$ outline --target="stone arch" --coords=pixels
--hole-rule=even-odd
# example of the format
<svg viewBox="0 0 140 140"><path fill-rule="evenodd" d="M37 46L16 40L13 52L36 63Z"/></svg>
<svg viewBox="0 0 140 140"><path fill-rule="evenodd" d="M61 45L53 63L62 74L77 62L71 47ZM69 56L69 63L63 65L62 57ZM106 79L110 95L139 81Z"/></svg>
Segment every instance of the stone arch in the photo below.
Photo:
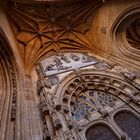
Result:
<svg viewBox="0 0 140 140"><path fill-rule="evenodd" d="M127 112L132 114L137 117L139 117L140 116L139 113L138 113L134 110L133 110L130 108L125 106L121 108L119 108L113 112L112 117L113 122L114 120L115 115L120 113L123 112Z"/></svg>
<svg viewBox="0 0 140 140"><path fill-rule="evenodd" d="M41 79L38 83L38 93L40 97L40 107L42 115L43 121L43 138L50 137L48 138L55 137L59 132L63 132L64 138L70 138L71 136L75 139L85 139L85 130L87 126L93 122L97 122L97 120L106 120L107 123L114 128L113 130L117 133L119 138L124 137L114 126L113 122L110 121L113 113L116 110L123 107L127 107L139 112L139 85L137 80L137 76L130 72L125 69L118 67L105 67L105 65L102 65L103 63L97 61L97 63L86 67L71 69L68 71L60 71L49 73L48 71L46 78ZM49 83L48 77L53 75L58 77L60 79L53 85ZM43 70L46 70L46 65L43 65ZM82 112L77 112L80 110Z"/></svg>
<svg viewBox="0 0 140 140"><path fill-rule="evenodd" d="M140 6L139 4L135 4L137 5L134 5L130 7L123 11L120 15L116 20L113 25L111 31L112 37L115 47L114 49L121 55L125 56L134 60L138 61L140 60L139 53L140 55L140 50L137 48L131 46L127 39L126 35L126 31L130 24L134 22L137 18L140 18Z"/></svg>
<svg viewBox="0 0 140 140"><path fill-rule="evenodd" d="M120 136L121 135L117 132L115 127L113 127L115 126L111 124L108 120L98 119L97 120L90 122L85 128L83 132L85 136L85 140L86 138L86 134L89 128L90 130L90 128L95 126L98 125L102 125L108 127L114 134L118 139Z"/></svg>
<svg viewBox="0 0 140 140"><path fill-rule="evenodd" d="M124 133L133 140L138 140L140 137L139 131L140 127L140 120L138 115L137 115L133 112L129 110L122 110L118 112L117 112L114 117L114 120L117 125L123 132ZM132 131L133 129L133 133Z"/></svg>
<svg viewBox="0 0 140 140"><path fill-rule="evenodd" d="M136 84L132 84L124 77L122 77L122 75L108 71L98 71L91 69L85 69L81 70L77 70L71 73L62 79L57 86L55 92L55 96L58 96L55 100L57 113L63 118L63 122L65 122L65 124L70 130L74 129L78 130L81 136L81 139L86 139L84 135L82 134L89 128L86 126L92 126L92 122L99 122L101 123L102 121L98 121L100 117L103 120L105 120L110 119L107 123L116 134L120 138L126 137L123 133L119 131L119 130L115 125L115 123L111 119L114 113L117 110L125 108L125 107L135 111L139 114L139 101L137 100L139 95L138 96L139 91L135 85ZM80 105L78 105L83 107L82 108L83 110L86 106L90 111L86 111L84 115L84 118L83 116L79 119L75 119L75 117L73 106L78 109L78 107L79 106L75 106L77 102L80 101L78 97L83 98L82 102L85 106ZM89 92L87 91L94 91L96 92L92 93L95 99L94 101L95 109L94 107L95 111L93 114L90 109L89 106L93 109L93 107L89 101L89 98L87 101L83 100L85 98L89 96ZM98 96L101 95L101 97L105 95L105 100L111 99L112 100L113 98L114 103L110 105L110 102L107 102L104 106L100 105L98 101L96 101ZM134 80L133 83L135 83ZM83 97L80 97L82 95ZM61 110L60 112L58 111Z"/></svg>
<svg viewBox="0 0 140 140"><path fill-rule="evenodd" d="M122 78L119 76L115 75L111 73L104 72L100 72L94 71L90 69L91 70L84 70L79 73L81 74L72 73L63 79L57 87L56 91L55 92L59 98L57 101L57 103L66 106L63 108L67 108L67 110L70 106L70 100L73 98L71 97L75 98L78 94L78 89L79 91L86 90L86 88L89 88L91 90L99 90L109 92L111 95L116 96L121 100L127 104L129 103L129 105L137 110L136 107L137 105L136 106L131 104L134 101L135 95L138 91L135 87L128 83ZM134 103L138 104L136 102Z"/></svg>
<svg viewBox="0 0 140 140"><path fill-rule="evenodd" d="M18 70L18 65L15 60L14 57L13 51L7 38L5 34L1 28L0 29L0 77L2 85L0 89L0 98L1 102L0 104L1 108L0 109L0 118L1 128L0 126L1 132L5 131L5 134L1 134L0 137L0 139L8 139L9 136L11 139L12 140L18 138L19 134L18 135L15 131L15 129L20 129L18 128L20 127L15 124L18 123L19 119L19 116L17 115L19 111L19 97L18 93L19 87L18 78L19 80L21 76L20 75L16 70ZM1 113L4 112L6 113ZM6 124L8 125L5 125Z"/></svg>
<svg viewBox="0 0 140 140"><path fill-rule="evenodd" d="M118 140L118 138L111 128L106 124L102 123L97 123L93 125L88 128L85 135L86 139L89 140L95 139L98 140L109 140L107 139L114 140ZM104 135L101 135L102 134Z"/></svg>

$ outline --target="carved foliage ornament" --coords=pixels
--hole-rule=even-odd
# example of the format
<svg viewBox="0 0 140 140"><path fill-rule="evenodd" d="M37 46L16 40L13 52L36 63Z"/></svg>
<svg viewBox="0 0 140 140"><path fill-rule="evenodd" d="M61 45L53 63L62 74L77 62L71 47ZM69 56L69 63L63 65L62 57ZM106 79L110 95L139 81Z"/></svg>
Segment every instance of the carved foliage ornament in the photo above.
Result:
<svg viewBox="0 0 140 140"><path fill-rule="evenodd" d="M49 126L47 126L47 132L43 131L46 136L48 132L52 136L56 136L57 133L61 132L65 138L71 139L75 139L75 134L74 136L73 130L79 133L83 132L83 130L89 122L94 121L97 117L103 120L107 120L110 116L110 115L114 110L127 104L129 106L139 112L140 99L139 90L135 85L137 84L135 80L137 77L135 74L121 67L112 67L105 63L99 61L93 57L81 57L84 54L78 55L78 53L69 53L65 54L59 54L53 57L57 63L58 69L62 64L64 67L70 65L73 61L73 66L75 62L81 61L83 65L94 61L96 62L89 65L91 69L86 68L82 69L73 69L72 72L61 79L59 76L61 69L52 75L48 74L49 72L54 71L53 67L48 67L48 59L44 60L44 66L41 62L43 69L40 71L44 72L49 75L44 79L40 81L38 85L39 87L40 97L43 101L40 107L41 107L42 113L45 118L44 126L46 130L46 125L49 120L48 119L50 116L53 126L53 130L55 130L55 134L50 133ZM57 81L52 81L51 86L55 86L50 89L45 89L44 80L51 80L52 77ZM62 123L64 118L67 123L66 124ZM60 78L61 81L59 83L56 77ZM67 71L64 71L63 75ZM46 92L47 90L52 92Z"/></svg>
<svg viewBox="0 0 140 140"><path fill-rule="evenodd" d="M139 92L140 92L136 87L128 83L124 80L120 79L110 76L102 74L98 74L98 72L93 74L88 74L88 72L86 69L85 75L82 71L80 77L76 76L75 78L74 74L71 78L73 79L65 85L64 91L61 91L61 94L63 94L63 99L60 99L58 104L62 104L62 108L64 112L65 115L68 116L71 114L71 117L75 120L79 121L83 119L85 119L90 120L94 114L100 114L103 118L107 116L108 116L108 111L114 110L114 108L118 107L124 103L128 104L139 112L140 98ZM58 93L56 91L56 94L58 94L61 86L59 86ZM67 112L66 113L65 108L67 108Z"/></svg>
<svg viewBox="0 0 140 140"><path fill-rule="evenodd" d="M47 140L45 139L50 140L51 138L56 136L56 131L61 128L62 128L63 125L62 124L61 119L58 118L56 111L56 106L54 100L55 97L50 93L46 87L49 87L44 84L48 81L45 82L45 79L44 79L41 81L42 80L38 81L37 87L38 85L38 93L40 96L40 109L42 114L43 124L43 139L45 140ZM51 126L49 125L51 123L52 124ZM53 133L52 131L53 128ZM49 123L48 122L49 120Z"/></svg>
<svg viewBox="0 0 140 140"><path fill-rule="evenodd" d="M17 96L17 83L15 69L12 61L8 51L6 50L4 45L3 44L0 44L0 54L3 58L6 64L7 62L8 64L8 69L10 76L11 77L9 77L11 81L10 83L11 97L12 97L11 102L11 121L14 121L16 118L16 112ZM1 43L1 40L0 42Z"/></svg>

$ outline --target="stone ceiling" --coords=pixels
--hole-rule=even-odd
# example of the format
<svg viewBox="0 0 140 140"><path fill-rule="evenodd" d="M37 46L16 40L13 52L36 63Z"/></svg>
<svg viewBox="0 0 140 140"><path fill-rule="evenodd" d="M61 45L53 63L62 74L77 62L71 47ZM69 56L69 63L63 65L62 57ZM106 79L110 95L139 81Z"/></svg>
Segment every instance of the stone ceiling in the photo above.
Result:
<svg viewBox="0 0 140 140"><path fill-rule="evenodd" d="M55 54L60 52L71 51L82 51L91 50L94 48L88 40L85 35L90 28L91 23L93 15L94 15L96 10L103 4L102 0L81 0L79 4L78 0L76 3L76 1L57 3L46 2L38 4L34 3L22 3L22 1L18 2L10 2L12 1L7 2L6 14L7 14L9 21L14 32L21 55L27 71L31 70L33 65L38 62L41 58Z"/></svg>

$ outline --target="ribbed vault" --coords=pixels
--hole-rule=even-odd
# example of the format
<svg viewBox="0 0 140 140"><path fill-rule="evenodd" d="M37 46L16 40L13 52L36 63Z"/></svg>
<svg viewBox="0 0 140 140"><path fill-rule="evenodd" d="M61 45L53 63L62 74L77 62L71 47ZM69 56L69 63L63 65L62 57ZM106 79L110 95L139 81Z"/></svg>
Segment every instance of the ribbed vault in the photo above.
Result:
<svg viewBox="0 0 140 140"><path fill-rule="evenodd" d="M80 2L76 1L72 1L56 2L55 3L49 2L37 4L38 3L30 3L15 2L17 3L11 2L7 2L6 12L16 37L20 52L27 71L30 71L33 65L34 64L43 57L58 53L58 52L73 51L81 51L94 50L94 48L88 40L85 35L90 28L91 23L93 15L94 15L97 8L101 6L103 2L100 0L92 1L94 0L81 0Z"/></svg>

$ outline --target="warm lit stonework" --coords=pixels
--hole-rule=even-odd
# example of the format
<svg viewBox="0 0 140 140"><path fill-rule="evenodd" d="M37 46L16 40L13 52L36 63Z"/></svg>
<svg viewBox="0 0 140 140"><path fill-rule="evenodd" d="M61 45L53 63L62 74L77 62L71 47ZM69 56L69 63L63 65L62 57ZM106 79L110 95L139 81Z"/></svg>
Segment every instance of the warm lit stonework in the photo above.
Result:
<svg viewBox="0 0 140 140"><path fill-rule="evenodd" d="M0 140L140 140L140 0L0 0Z"/></svg>

